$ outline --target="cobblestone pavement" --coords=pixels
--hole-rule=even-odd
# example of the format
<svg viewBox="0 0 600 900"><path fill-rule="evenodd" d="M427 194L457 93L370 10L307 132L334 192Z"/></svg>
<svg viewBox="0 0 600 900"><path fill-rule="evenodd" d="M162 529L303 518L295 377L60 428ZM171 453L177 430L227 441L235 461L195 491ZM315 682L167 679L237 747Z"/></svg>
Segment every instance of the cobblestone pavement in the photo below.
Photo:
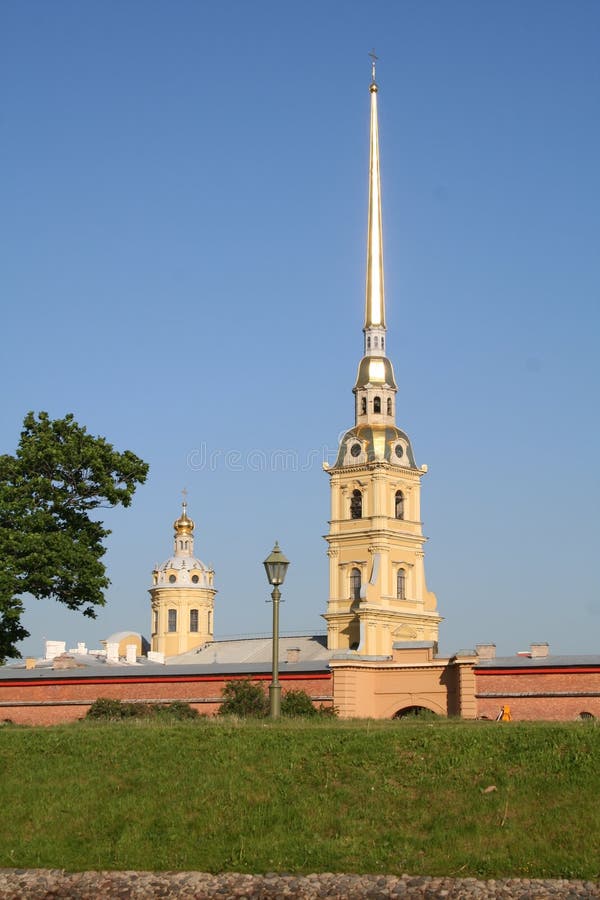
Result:
<svg viewBox="0 0 600 900"><path fill-rule="evenodd" d="M450 898L519 898L523 900L560 897L569 899L600 897L600 883L575 880L504 879L481 881L471 878L462 879L403 876L381 876L322 874L299 876L279 874L253 875L231 873L215 875L195 872L96 872L68 873L61 870L42 870L0 869L0 900L19 898L39 900L114 898L121 900L157 898L254 898L269 900L288 897L309 900L320 898L371 898Z"/></svg>

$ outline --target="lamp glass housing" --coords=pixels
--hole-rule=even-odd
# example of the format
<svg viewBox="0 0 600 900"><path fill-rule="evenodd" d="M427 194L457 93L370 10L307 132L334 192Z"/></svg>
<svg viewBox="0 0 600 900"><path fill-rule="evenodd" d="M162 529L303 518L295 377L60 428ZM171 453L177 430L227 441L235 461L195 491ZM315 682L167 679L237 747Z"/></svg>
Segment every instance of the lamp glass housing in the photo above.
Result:
<svg viewBox="0 0 600 900"><path fill-rule="evenodd" d="M280 549L277 541L272 552L263 563L265 567L266 572L269 583L273 586L279 586L284 582L289 562Z"/></svg>

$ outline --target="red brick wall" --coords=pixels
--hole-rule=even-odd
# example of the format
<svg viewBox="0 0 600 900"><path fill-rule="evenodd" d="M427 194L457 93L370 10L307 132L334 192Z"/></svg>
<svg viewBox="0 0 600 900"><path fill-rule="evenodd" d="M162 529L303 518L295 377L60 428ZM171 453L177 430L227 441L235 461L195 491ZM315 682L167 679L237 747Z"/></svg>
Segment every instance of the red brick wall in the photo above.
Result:
<svg viewBox="0 0 600 900"><path fill-rule="evenodd" d="M105 677L74 679L61 679L58 672L55 678L41 681L0 681L0 720L9 719L18 724L47 725L68 722L84 717L91 703L99 697L129 701L167 701L178 700L188 702L201 713L211 715L218 712L220 700L225 683L243 676L171 676ZM333 706L333 682L331 673L305 674L280 675L282 690L303 690L314 699L315 705ZM263 682L267 686L271 680L271 675L256 675L251 680Z"/></svg>
<svg viewBox="0 0 600 900"><path fill-rule="evenodd" d="M212 715L218 711L223 687L227 681L244 676L139 675L134 677L117 676L65 678L57 671L51 681L47 676L42 680L0 681L0 720L9 719L19 724L45 725L72 721L83 717L94 700L101 697L131 701L161 701L181 700L189 703L201 713ZM539 669L475 670L477 715L495 719L502 705L509 705L513 720L573 720L582 712L589 712L600 719L600 668L552 669L543 667ZM280 674L282 690L301 689L314 698L316 705L333 706L333 677L331 673ZM252 677L267 686L271 679L270 673Z"/></svg>
<svg viewBox="0 0 600 900"><path fill-rule="evenodd" d="M600 719L600 670L590 667L577 669L495 670L475 670L476 680L477 714L481 717L495 718L503 705L509 705L513 720L574 720L583 711L591 713ZM499 695L493 697L485 696L490 694Z"/></svg>

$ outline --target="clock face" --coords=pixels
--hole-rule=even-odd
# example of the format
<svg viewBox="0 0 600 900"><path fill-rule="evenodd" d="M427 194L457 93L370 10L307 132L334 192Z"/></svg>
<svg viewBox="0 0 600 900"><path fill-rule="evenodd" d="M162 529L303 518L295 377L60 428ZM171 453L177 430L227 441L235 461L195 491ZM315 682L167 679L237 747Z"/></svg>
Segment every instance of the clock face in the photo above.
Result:
<svg viewBox="0 0 600 900"><path fill-rule="evenodd" d="M400 459L402 458L404 454L404 450L402 446L398 444L395 448L395 452L396 456Z"/></svg>
<svg viewBox="0 0 600 900"><path fill-rule="evenodd" d="M361 446L359 443L355 443L351 446L350 450L351 454L353 457L357 457L361 454L361 450L362 450Z"/></svg>

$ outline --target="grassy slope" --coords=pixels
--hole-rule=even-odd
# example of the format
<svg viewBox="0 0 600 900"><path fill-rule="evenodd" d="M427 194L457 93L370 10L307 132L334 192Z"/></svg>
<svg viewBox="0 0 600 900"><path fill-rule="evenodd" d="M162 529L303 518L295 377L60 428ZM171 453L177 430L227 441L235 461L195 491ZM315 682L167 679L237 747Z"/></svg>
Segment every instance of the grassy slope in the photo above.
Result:
<svg viewBox="0 0 600 900"><path fill-rule="evenodd" d="M308 872L321 871L412 873L494 876L598 877L600 836L600 729L589 724L531 725L484 723L355 723L328 721L314 723L290 722L278 724L210 722L169 726L141 723L105 725L89 724L42 729L0 728L0 866L82 869L114 868Z"/></svg>

